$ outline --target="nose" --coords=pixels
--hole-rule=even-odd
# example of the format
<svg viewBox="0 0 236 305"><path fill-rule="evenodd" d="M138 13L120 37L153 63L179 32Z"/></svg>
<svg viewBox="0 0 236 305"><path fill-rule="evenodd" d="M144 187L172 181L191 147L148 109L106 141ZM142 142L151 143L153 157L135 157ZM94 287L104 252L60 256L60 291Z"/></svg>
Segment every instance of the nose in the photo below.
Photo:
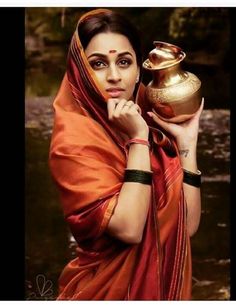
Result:
<svg viewBox="0 0 236 305"><path fill-rule="evenodd" d="M115 66L117 65L110 65L110 66L107 71L107 81L110 82L116 83L120 81L121 79L121 75L119 69Z"/></svg>

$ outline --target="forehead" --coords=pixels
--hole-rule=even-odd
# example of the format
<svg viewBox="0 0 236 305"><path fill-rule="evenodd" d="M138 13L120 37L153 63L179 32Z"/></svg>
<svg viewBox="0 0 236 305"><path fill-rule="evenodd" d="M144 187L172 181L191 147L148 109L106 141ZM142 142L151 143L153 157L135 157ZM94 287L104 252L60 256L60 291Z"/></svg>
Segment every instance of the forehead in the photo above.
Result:
<svg viewBox="0 0 236 305"><path fill-rule="evenodd" d="M119 53L128 51L132 54L136 54L135 53L127 37L121 34L113 33L107 32L109 33L100 33L94 36L89 43L86 49L85 50L86 55L88 56L93 53L96 52L104 54L108 54L112 50L116 50L118 54Z"/></svg>

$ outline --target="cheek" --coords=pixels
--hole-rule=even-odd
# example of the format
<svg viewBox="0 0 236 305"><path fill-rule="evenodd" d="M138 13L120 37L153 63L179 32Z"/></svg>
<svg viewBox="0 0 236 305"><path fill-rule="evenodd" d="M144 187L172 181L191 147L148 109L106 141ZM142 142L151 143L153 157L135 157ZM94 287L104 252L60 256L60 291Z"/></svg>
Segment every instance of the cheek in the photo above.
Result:
<svg viewBox="0 0 236 305"><path fill-rule="evenodd" d="M128 71L127 75L127 79L129 83L129 84L131 87L135 87L137 78L138 72L136 67L132 67L134 68L130 69L130 71Z"/></svg>
<svg viewBox="0 0 236 305"><path fill-rule="evenodd" d="M135 75L131 74L127 77L126 85L127 83L127 87L129 87L131 91L134 90L136 83L136 79L137 77L135 73Z"/></svg>
<svg viewBox="0 0 236 305"><path fill-rule="evenodd" d="M124 97L128 100L133 98L133 95L136 83L136 76L135 78L133 77L129 77L128 79L127 77L126 84L126 97Z"/></svg>
<svg viewBox="0 0 236 305"><path fill-rule="evenodd" d="M99 84L103 89L105 85L104 86L105 78L104 72L103 74L101 71L100 71L94 71L96 77L98 82L99 82Z"/></svg>

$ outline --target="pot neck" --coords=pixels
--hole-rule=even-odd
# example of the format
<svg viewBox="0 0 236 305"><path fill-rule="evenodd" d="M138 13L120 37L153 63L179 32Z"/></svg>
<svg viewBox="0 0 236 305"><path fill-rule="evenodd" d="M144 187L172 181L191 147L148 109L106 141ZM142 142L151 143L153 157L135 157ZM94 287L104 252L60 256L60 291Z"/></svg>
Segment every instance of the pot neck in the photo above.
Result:
<svg viewBox="0 0 236 305"><path fill-rule="evenodd" d="M163 87L168 87L179 83L183 81L187 78L187 72L183 71L180 66L180 64L177 64L170 67L156 70L152 71L153 77L153 84L154 86Z"/></svg>

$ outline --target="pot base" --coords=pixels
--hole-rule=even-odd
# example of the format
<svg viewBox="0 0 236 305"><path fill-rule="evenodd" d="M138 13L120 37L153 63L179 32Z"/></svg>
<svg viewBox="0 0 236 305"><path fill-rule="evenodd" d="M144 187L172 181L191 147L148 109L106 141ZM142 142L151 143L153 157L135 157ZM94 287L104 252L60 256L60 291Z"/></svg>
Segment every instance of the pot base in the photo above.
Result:
<svg viewBox="0 0 236 305"><path fill-rule="evenodd" d="M190 119L193 117L199 108L201 104L202 97L201 96L201 90L199 90L192 95L182 100L169 102L169 103L158 100L154 103L152 101L151 106L152 108L158 117L165 121L175 123L181 123Z"/></svg>
<svg viewBox="0 0 236 305"><path fill-rule="evenodd" d="M160 115L153 109L152 112L156 114L158 117L164 121L172 123L176 123L176 124L185 122L186 121L190 119L195 115L197 111L195 113L191 114L186 114L178 115L174 117L170 118L166 118Z"/></svg>

